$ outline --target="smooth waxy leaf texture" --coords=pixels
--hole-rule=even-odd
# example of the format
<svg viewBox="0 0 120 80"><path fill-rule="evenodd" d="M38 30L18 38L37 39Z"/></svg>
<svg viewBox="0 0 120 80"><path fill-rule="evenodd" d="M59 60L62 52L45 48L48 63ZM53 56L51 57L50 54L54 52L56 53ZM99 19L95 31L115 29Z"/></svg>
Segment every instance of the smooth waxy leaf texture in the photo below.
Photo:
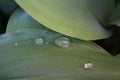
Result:
<svg viewBox="0 0 120 80"><path fill-rule="evenodd" d="M57 38L63 36L63 35L50 31L47 29L43 29L43 26L33 21L32 25L27 24L25 28L19 27L29 21L29 18L32 19L28 16L23 18L22 16L26 15L25 14L24 10L18 9L13 14L10 20L9 21L9 28L7 29L7 33L0 36L0 80L4 79L23 80L81 80L79 79L86 80L91 80L89 79L96 80L102 80L106 79L113 80L113 79L118 80L120 79L120 73L119 69L120 65L120 60L119 55L115 57L112 56L102 49L102 48L95 44L91 42L80 40L73 39L69 38L70 40L70 46L67 48L63 48L59 47L54 43ZM88 69L88 70L84 68L84 66L87 62L91 62L92 66L92 68ZM37 38L41 38L45 41L43 42L45 43L41 44L36 43L36 39L39 39ZM14 19L12 18L16 18L16 15L18 19L17 26L14 22L13 24ZM23 24L20 24L21 19L22 18L28 21L23 21ZM33 26L38 24L40 28L36 27ZM11 29L13 28L12 27L17 29ZM18 15L16 14L18 11ZM20 15L21 13L21 17L19 15Z"/></svg>
<svg viewBox="0 0 120 80"><path fill-rule="evenodd" d="M31 32L30 36L33 37L36 35L32 35L32 33L37 33L37 31L41 31L39 33L39 35L46 39L47 42L48 40L52 42L52 41L54 37L58 37L63 36L63 35L52 31L48 29L39 23L28 15L25 11L20 8L16 9L15 11L10 18L8 23L6 33L11 33L24 31L24 33L26 29L26 33L29 32L29 34L31 30L34 32ZM23 38L19 38L22 40ZM28 37L23 37L26 38ZM49 32L50 31L52 32ZM45 36L42 36L43 35Z"/></svg>
<svg viewBox="0 0 120 80"><path fill-rule="evenodd" d="M119 55L115 57L114 57L110 55L105 51L98 46L93 43L80 40L78 41L71 41L71 45L67 48L62 48L58 47L49 41L51 39L48 39L48 40L49 44L44 44L40 45L36 44L34 40L45 35L41 35L41 30L26 30L24 31L12 33L8 33L1 36L0 37L0 79L18 79L28 80L26 79L33 80L37 79L46 80L54 80L58 79L65 80L75 80L79 79L86 80L90 79L95 80L102 80L106 79L113 80L113 79L118 80L120 79L120 73L119 69L120 65L120 57ZM89 70L84 69L84 64L89 61L93 64L93 68Z"/></svg>
<svg viewBox="0 0 120 80"><path fill-rule="evenodd" d="M27 1L28 0L16 0L17 3L25 10L35 19L47 27L51 29L66 35L80 39L87 40L95 40L109 37L110 35L110 33L101 26L101 25L96 18L96 16L87 8L89 7L84 5L83 1L77 0L67 0L63 1L59 0L54 1L46 0L34 0L36 1L31 0ZM97 15L97 12L94 13ZM95 10L94 8L93 11ZM27 6L26 4L27 2Z"/></svg>
<svg viewBox="0 0 120 80"><path fill-rule="evenodd" d="M39 29L42 28L42 29L46 28L32 18L24 11L20 8L16 9L18 10L15 10L14 14L11 15L13 16L11 16L7 25L7 29L6 32L13 32L27 29Z"/></svg>

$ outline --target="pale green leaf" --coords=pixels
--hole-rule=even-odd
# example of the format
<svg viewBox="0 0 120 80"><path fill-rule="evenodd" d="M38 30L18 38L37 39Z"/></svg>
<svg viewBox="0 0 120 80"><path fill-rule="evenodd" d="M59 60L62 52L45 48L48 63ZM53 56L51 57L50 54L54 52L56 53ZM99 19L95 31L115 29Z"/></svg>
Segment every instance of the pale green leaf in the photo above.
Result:
<svg viewBox="0 0 120 80"><path fill-rule="evenodd" d="M36 21L28 15L25 11L20 8L19 8L16 10L15 11L10 18L8 22L6 33L7 34L8 33L21 32L21 30L24 34L26 30L28 33L29 31L29 33L28 37L24 37L24 39L28 38L30 34L31 38L32 37L38 36L36 37L42 36L43 39L44 37L46 41L50 40L48 41L53 42L55 36L55 38L62 36L63 36L63 35L52 31L48 29ZM38 33L38 30L39 32L40 30L39 35L31 35L34 33ZM22 41L23 37L22 39L19 35L17 38L19 39L19 37ZM50 31L52 32L49 32Z"/></svg>
<svg viewBox="0 0 120 80"><path fill-rule="evenodd" d="M45 35L41 35L40 30L33 30L27 31L29 30L24 30L24 31L12 33L8 33L1 36L0 37L0 79L2 80L6 79L19 80L66 80L81 80L79 79L86 80L119 80L120 78L120 57L119 55L115 57L110 55L105 51L101 48L95 44L90 42L79 40L78 42L77 40L71 41L71 43L70 47L66 48L60 48L50 42L49 44L37 45L34 41L36 38L44 36ZM91 61L93 65L93 69L89 70L85 70L83 67L86 62L88 62Z"/></svg>
<svg viewBox="0 0 120 80"><path fill-rule="evenodd" d="M24 11L20 8L19 8L16 10L15 11L10 18L7 25L7 29L6 32L14 32L23 30L28 29L42 29L46 28L32 18Z"/></svg>
<svg viewBox="0 0 120 80"><path fill-rule="evenodd" d="M51 29L66 35L80 39L87 40L94 40L106 38L110 36L110 33L101 26L101 25L96 18L86 6L79 0L63 0L65 1L57 0L53 1L47 0L28 0L16 0L17 3L25 10L35 19L39 22L46 26L47 27Z"/></svg>

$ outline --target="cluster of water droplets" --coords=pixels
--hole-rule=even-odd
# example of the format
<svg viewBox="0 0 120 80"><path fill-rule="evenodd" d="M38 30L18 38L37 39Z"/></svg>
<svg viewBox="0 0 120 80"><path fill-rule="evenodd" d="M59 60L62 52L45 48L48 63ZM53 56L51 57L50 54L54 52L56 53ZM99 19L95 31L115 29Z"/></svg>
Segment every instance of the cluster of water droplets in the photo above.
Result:
<svg viewBox="0 0 120 80"><path fill-rule="evenodd" d="M54 42L55 45L61 48L68 48L70 46L71 42L69 38L65 37L59 37L55 39ZM49 42L44 40L44 38L40 37L35 39L34 38L34 43L38 45L49 44ZM85 70L89 70L93 69L93 63L89 61L85 63L84 63L83 67ZM15 41L14 46L18 46L18 42L16 42ZM27 42L32 42L30 40Z"/></svg>
<svg viewBox="0 0 120 80"><path fill-rule="evenodd" d="M56 46L63 48L68 48L70 46L71 42L69 38L65 37L60 37L56 38L54 42ZM89 62L84 63L83 67L85 70L89 70L93 69L93 63L91 61L87 61ZM37 38L36 40L35 38L35 43L38 45L45 44L43 43L48 44L50 43L48 42L44 42L46 41L42 38Z"/></svg>
<svg viewBox="0 0 120 80"><path fill-rule="evenodd" d="M54 42L55 45L61 48L68 48L70 46L71 42L69 38L65 37L59 37L55 39ZM50 43L47 41L45 41L45 39L41 37L37 37L39 38L36 38L33 40L35 44L39 45L48 44ZM19 44L16 42L13 44L16 46ZM28 40L29 43L33 41Z"/></svg>
<svg viewBox="0 0 120 80"><path fill-rule="evenodd" d="M60 38L56 38L54 42L56 46L63 48L68 48L70 46L70 42L71 43L69 38L65 37L58 37ZM33 41L38 45L47 44L49 44L49 42L44 40L44 39L40 37L41 38L37 38Z"/></svg>

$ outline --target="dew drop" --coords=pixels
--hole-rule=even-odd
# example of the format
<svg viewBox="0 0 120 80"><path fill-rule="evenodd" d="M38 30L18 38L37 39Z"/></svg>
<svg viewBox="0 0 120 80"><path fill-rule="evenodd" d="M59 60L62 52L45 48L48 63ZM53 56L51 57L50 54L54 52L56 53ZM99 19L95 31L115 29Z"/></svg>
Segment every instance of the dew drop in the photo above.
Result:
<svg viewBox="0 0 120 80"><path fill-rule="evenodd" d="M14 45L17 46L18 44L19 43L15 42Z"/></svg>
<svg viewBox="0 0 120 80"><path fill-rule="evenodd" d="M45 42L45 44L49 44L49 42Z"/></svg>
<svg viewBox="0 0 120 80"><path fill-rule="evenodd" d="M60 37L55 40L55 44L59 47L64 48L68 48L70 46L70 42L69 38L65 37Z"/></svg>
<svg viewBox="0 0 120 80"><path fill-rule="evenodd" d="M84 64L84 69L89 70L93 69L93 64L90 62L88 62Z"/></svg>
<svg viewBox="0 0 120 80"><path fill-rule="evenodd" d="M41 45L44 44L44 39L42 38L37 38L36 40L35 38L35 42L37 45Z"/></svg>

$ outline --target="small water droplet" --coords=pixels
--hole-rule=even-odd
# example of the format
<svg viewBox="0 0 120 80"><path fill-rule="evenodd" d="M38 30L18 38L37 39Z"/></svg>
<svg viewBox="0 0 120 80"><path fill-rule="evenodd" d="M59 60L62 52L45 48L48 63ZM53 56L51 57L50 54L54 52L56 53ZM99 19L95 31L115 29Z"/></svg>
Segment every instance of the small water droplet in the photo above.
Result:
<svg viewBox="0 0 120 80"><path fill-rule="evenodd" d="M93 69L93 64L90 62L88 62L84 64L84 69L89 70Z"/></svg>
<svg viewBox="0 0 120 80"><path fill-rule="evenodd" d="M45 44L49 44L49 42L45 42Z"/></svg>
<svg viewBox="0 0 120 80"><path fill-rule="evenodd" d="M17 42L13 44L16 46L19 44Z"/></svg>
<svg viewBox="0 0 120 80"><path fill-rule="evenodd" d="M35 42L37 45L41 45L44 44L44 39L42 38L37 38L36 40L35 38Z"/></svg>
<svg viewBox="0 0 120 80"><path fill-rule="evenodd" d="M60 37L55 40L55 44L59 47L64 48L68 48L70 46L70 42L69 38L65 37Z"/></svg>

